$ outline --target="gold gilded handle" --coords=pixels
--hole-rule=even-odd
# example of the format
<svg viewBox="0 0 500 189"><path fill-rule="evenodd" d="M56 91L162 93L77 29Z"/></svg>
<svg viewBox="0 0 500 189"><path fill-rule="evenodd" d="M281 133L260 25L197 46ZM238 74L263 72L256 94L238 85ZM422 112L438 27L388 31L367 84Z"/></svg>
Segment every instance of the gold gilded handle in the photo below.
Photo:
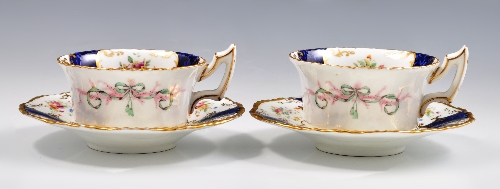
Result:
<svg viewBox="0 0 500 189"><path fill-rule="evenodd" d="M429 85L447 75L453 66L457 67L456 73L452 83L449 89L445 92L439 92L427 94L423 97L420 109L420 116L423 116L428 105L432 102L440 102L448 104L452 102L453 99L456 95L462 83L465 76L466 71L468 62L468 57L469 55L468 48L464 45L460 50L454 53L448 54L445 58L445 62L433 72L428 79Z"/></svg>
<svg viewBox="0 0 500 189"><path fill-rule="evenodd" d="M225 72L220 84L217 89L213 90L207 90L195 92L192 97L191 104L191 113L195 105L199 100L204 99L220 100L223 98L233 74L235 66L236 58L236 44L232 44L225 50L220 52L216 52L212 60L203 71L198 79L198 82L202 81L210 76L218 69L221 64L226 64Z"/></svg>

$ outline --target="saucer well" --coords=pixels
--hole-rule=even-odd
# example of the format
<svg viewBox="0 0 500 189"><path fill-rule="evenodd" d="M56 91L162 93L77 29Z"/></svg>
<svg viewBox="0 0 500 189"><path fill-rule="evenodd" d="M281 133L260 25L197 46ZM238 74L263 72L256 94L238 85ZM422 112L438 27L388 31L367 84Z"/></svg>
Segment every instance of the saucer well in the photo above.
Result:
<svg viewBox="0 0 500 189"><path fill-rule="evenodd" d="M98 151L112 153L151 153L165 151L169 150L175 147L175 142L194 131L205 128L222 124L233 120L241 116L245 110L242 105L227 98L217 101L206 99L199 101L196 107L190 115L186 124L174 127L153 127L149 128L135 127L126 127L122 128L79 124L75 122L75 118L72 106L70 93L65 92L60 94L37 96L26 102L19 105L19 111L26 116L31 117L43 122L50 124L72 131L86 141L89 148Z"/></svg>
<svg viewBox="0 0 500 189"><path fill-rule="evenodd" d="M415 129L406 131L396 130L380 130L370 131L327 129L316 128L306 123L302 118L303 111L301 98L278 98L269 100L262 100L255 103L249 113L256 119L267 123L296 131L315 142L317 149L324 152L338 155L351 156L388 156L402 153L409 142L429 135L444 131L461 127L470 124L475 120L472 113L464 109L441 103L431 103L428 107L425 115L418 120L418 124Z"/></svg>

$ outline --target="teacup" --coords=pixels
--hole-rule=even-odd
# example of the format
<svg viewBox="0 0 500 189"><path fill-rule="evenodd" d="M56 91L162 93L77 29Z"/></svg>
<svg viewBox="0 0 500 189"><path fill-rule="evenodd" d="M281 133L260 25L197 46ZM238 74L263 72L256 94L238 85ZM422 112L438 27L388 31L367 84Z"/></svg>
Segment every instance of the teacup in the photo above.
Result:
<svg viewBox="0 0 500 189"><path fill-rule="evenodd" d="M321 48L301 50L290 53L289 58L299 72L303 93L304 124L325 129L358 130L364 131L385 130L411 130L417 127L418 118L426 113L426 108L429 103L436 102L450 103L457 93L466 73L468 54L468 50L465 45L460 50L445 57L445 62L439 66L439 60L433 56L409 51L362 48ZM457 66L457 72L449 89L445 92L423 94L425 87L446 75L452 66Z"/></svg>
<svg viewBox="0 0 500 189"><path fill-rule="evenodd" d="M199 100L206 99L221 100L224 96L235 68L236 47L233 43L224 51L215 53L213 60L208 64L204 58L192 54L179 52L160 50L118 49L95 50L79 52L59 57L58 61L65 73L68 80L71 85L72 101L74 109L75 121L80 124L124 128L173 127L187 124L188 116ZM225 73L219 86L216 90L193 91L196 83L209 77L222 64L226 64Z"/></svg>

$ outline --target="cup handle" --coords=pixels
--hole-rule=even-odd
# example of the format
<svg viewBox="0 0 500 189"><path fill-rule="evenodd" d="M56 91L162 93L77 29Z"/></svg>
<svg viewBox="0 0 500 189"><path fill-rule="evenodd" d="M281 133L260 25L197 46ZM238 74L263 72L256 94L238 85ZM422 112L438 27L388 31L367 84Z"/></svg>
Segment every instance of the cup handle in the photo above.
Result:
<svg viewBox="0 0 500 189"><path fill-rule="evenodd" d="M446 104L450 104L457 93L464 79L467 67L469 53L468 48L464 45L460 50L454 53L448 54L445 58L445 62L438 67L428 78L429 84L431 84L436 81L447 75L450 70L452 66L457 66L455 76L449 89L445 92L439 92L427 94L423 97L420 109L420 116L423 116L428 105L432 102L441 102Z"/></svg>
<svg viewBox="0 0 500 189"><path fill-rule="evenodd" d="M224 75L217 89L213 90L206 90L194 92L193 97L192 95L191 102L190 113L192 113L193 109L198 101L202 99L210 99L219 101L223 98L228 86L234 71L235 66L236 54L236 44L232 44L225 50L220 52L216 52L212 60L205 68L198 78L198 82L202 81L212 75L218 68L221 64L226 64L225 71Z"/></svg>

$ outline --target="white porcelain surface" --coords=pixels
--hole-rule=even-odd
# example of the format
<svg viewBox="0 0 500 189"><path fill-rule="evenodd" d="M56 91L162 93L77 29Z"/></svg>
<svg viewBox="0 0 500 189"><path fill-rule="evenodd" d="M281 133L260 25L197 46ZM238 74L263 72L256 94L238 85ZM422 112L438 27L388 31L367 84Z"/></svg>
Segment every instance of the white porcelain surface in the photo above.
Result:
<svg viewBox="0 0 500 189"><path fill-rule="evenodd" d="M95 125L103 125L111 127L170 127L183 125L188 119L187 115L198 101L204 99L218 100L223 99L233 73L236 56L236 47L233 43L227 50L216 53L212 61L207 64L201 57L198 64L192 66L178 67L172 67L176 61L176 55L156 50L129 50L123 49L101 50L95 56L99 56L96 60L97 67L89 67L73 65L69 62L70 55L60 56L59 62L71 86L71 91L73 98L74 116L77 123ZM196 83L208 77L221 65L226 63L226 69L221 83L217 89L194 92L193 90ZM139 64L152 63L146 67L122 66L126 64Z"/></svg>
<svg viewBox="0 0 500 189"><path fill-rule="evenodd" d="M362 130L323 129L307 123L303 117L304 113L302 109L303 105L302 101L292 98L278 98L280 99L266 100L256 102L250 113L253 117L261 121L296 131L305 136L314 142L319 150L325 152L339 155L354 156L384 156L395 155L403 152L407 144L417 139L446 130L460 127L469 124L474 121L473 115L465 110L441 103L431 103L426 110L426 114L419 119L419 124L412 130L382 130L378 131Z"/></svg>
<svg viewBox="0 0 500 189"><path fill-rule="evenodd" d="M188 115L188 121L181 126L177 127L132 127L128 128L87 125L79 123L75 120L75 116L73 108L71 104L71 97L69 93L63 93L56 95L47 95L36 97L29 101L20 105L20 110L23 114L41 121L72 131L87 142L88 147L98 151L114 153L149 153L165 151L174 148L175 144L178 140L196 130L218 125L235 119L242 115L244 109L241 104L232 101L226 98L219 101L205 99L197 103L193 112Z"/></svg>
<svg viewBox="0 0 500 189"><path fill-rule="evenodd" d="M134 49L111 49L107 50L99 50L96 55L96 63L98 68L140 68L143 66L151 68L172 68L177 67L178 59L178 55L174 51L162 50L156 50Z"/></svg>
<svg viewBox="0 0 500 189"><path fill-rule="evenodd" d="M434 102L441 102L450 103L455 96L464 78L468 56L468 50L465 46L455 53L450 54L445 58L445 62L438 66L439 60L433 59L428 64L420 66L412 66L415 60L416 53L405 51L357 48L327 48L323 50L309 51L313 59L321 63L315 63L304 61L299 57L304 56L302 51L297 51L290 54L290 59L298 71L300 78L303 94L304 121L323 129L370 130L410 130L415 128L417 121L429 103ZM429 94L425 95L424 91L428 83L435 81L446 75L452 66L458 66L457 73L450 89L446 92Z"/></svg>

